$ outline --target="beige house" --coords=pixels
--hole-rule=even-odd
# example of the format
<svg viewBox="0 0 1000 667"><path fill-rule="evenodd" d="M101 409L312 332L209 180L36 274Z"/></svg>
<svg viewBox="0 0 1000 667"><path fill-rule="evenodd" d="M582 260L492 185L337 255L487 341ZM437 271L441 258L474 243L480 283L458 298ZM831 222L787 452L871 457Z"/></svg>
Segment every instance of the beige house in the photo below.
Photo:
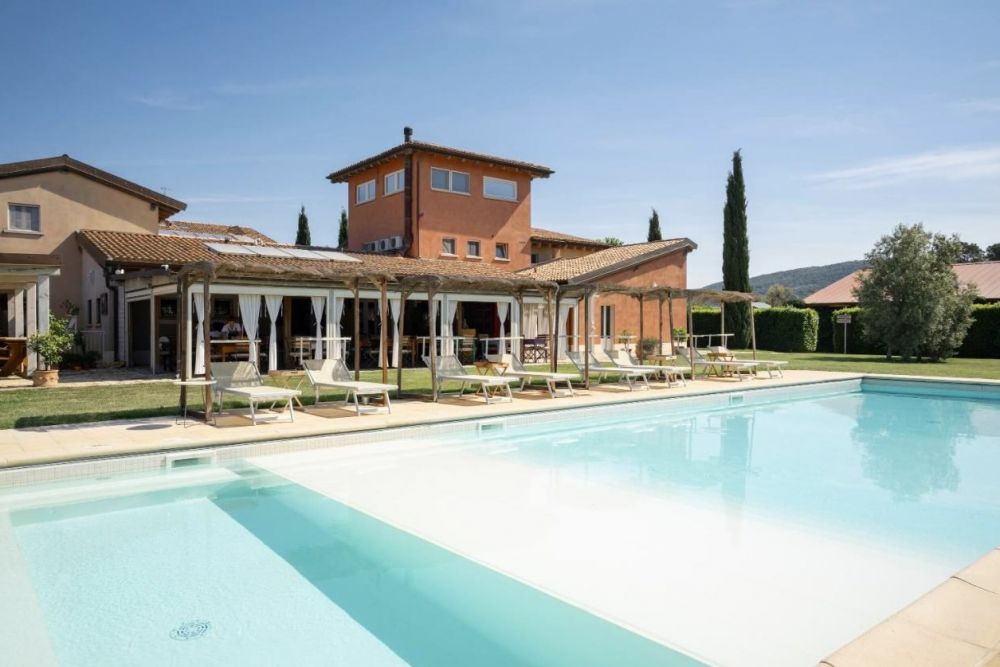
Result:
<svg viewBox="0 0 1000 667"><path fill-rule="evenodd" d="M85 335L87 348L99 350L105 359L114 358L116 332L108 325L110 310L117 307L102 268L85 257L79 246L75 232L84 229L157 233L161 221L185 208L184 203L62 154L52 158L0 164L0 269L0 337L21 338L47 326L49 311L62 315L78 308L77 326ZM35 360L29 359L29 371Z"/></svg>

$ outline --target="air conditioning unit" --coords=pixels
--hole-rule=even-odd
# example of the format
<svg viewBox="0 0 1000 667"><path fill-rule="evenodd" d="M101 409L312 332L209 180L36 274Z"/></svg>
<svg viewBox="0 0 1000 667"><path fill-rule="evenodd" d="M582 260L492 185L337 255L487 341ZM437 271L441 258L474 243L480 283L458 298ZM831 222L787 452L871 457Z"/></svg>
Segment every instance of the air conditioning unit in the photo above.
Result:
<svg viewBox="0 0 1000 667"><path fill-rule="evenodd" d="M401 249L403 246L403 236L393 236L389 238L390 244L390 249Z"/></svg>
<svg viewBox="0 0 1000 667"><path fill-rule="evenodd" d="M373 242L369 242L364 244L363 245L363 250L366 251L375 251L377 245Z"/></svg>
<svg viewBox="0 0 1000 667"><path fill-rule="evenodd" d="M388 239L382 239L378 241L378 249L379 251L383 251L387 249L388 247Z"/></svg>

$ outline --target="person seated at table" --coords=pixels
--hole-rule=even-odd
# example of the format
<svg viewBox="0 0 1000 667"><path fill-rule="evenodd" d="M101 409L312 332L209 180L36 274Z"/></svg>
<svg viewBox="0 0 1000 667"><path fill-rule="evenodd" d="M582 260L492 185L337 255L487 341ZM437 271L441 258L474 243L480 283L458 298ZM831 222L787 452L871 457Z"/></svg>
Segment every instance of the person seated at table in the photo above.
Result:
<svg viewBox="0 0 1000 667"><path fill-rule="evenodd" d="M224 339L229 339L241 337L243 333L243 329L239 322L236 321L235 317L231 316L222 328L221 332Z"/></svg>

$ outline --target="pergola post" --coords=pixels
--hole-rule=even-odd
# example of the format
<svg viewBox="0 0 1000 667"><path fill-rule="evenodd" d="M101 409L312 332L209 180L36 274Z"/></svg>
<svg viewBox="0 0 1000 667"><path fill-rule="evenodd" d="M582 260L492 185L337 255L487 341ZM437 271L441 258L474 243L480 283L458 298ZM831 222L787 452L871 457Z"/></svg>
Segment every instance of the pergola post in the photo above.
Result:
<svg viewBox="0 0 1000 667"><path fill-rule="evenodd" d="M205 371L204 376L206 381L212 379L211 358L211 304L210 287L211 275L207 270L204 277L203 290L204 316L202 323L204 340L204 361ZM210 386L206 386L205 401L205 418L206 422L210 419L213 411L213 392Z"/></svg>
<svg viewBox="0 0 1000 667"><path fill-rule="evenodd" d="M641 291L638 296L639 308L639 329L638 352L638 357L640 364L644 362L643 337L644 339L644 295Z"/></svg>
<svg viewBox="0 0 1000 667"><path fill-rule="evenodd" d="M383 279L379 281L380 293L380 351L382 383L387 383L388 379L387 338L386 334L388 329L388 309L387 280Z"/></svg>
<svg viewBox="0 0 1000 667"><path fill-rule="evenodd" d="M437 337L436 333L437 305L435 298L436 291L433 287L430 281L428 281L427 292L429 319L430 365L432 396L434 402L438 402L438 394L439 390L437 378Z"/></svg>
<svg viewBox="0 0 1000 667"><path fill-rule="evenodd" d="M556 373L558 366L558 313L560 302L560 296L557 290L554 299L550 299L550 328L551 332L550 345L550 370Z"/></svg>
<svg viewBox="0 0 1000 667"><path fill-rule="evenodd" d="M751 300L748 304L750 312L750 325L751 331L752 353L752 357L755 361L757 358L757 351L755 329L755 322L753 304Z"/></svg>
<svg viewBox="0 0 1000 667"><path fill-rule="evenodd" d="M406 305L408 294L408 290L401 287L400 294L400 306L398 328L398 334L401 339L399 344L400 352L400 357L397 369L397 394L402 395L402 380L403 372L402 363L403 357L402 340L404 329ZM415 355L415 346L413 352Z"/></svg>
<svg viewBox="0 0 1000 667"><path fill-rule="evenodd" d="M671 355L676 355L674 335L674 323L672 303L672 294L668 293L667 297L668 307L668 320L670 348Z"/></svg>
<svg viewBox="0 0 1000 667"><path fill-rule="evenodd" d="M524 360L524 312L523 291L517 290L514 295L518 313L518 325L519 347L517 354L518 360ZM514 352L516 343L511 346L512 355Z"/></svg>
<svg viewBox="0 0 1000 667"><path fill-rule="evenodd" d="M187 275L179 277L177 287L178 313L177 330L176 367L180 381L188 380L187 356L189 332L188 313L190 306L189 300L184 298L187 294ZM187 405L187 387L183 384L180 389L180 406L183 411Z"/></svg>
<svg viewBox="0 0 1000 667"><path fill-rule="evenodd" d="M688 357L692 382L695 378L694 362L696 351L693 327L693 316L690 295L686 299L686 312L688 324L688 336L687 341Z"/></svg>
<svg viewBox="0 0 1000 667"><path fill-rule="evenodd" d="M353 293L353 331L354 353L354 375L355 381L360 381L360 284L360 279L355 278L352 289Z"/></svg>
<svg viewBox="0 0 1000 667"><path fill-rule="evenodd" d="M584 316L585 324L584 328L585 332L584 341L584 388L590 390L589 361L592 350L592 332L590 329L591 307L591 293L587 292L584 297Z"/></svg>
<svg viewBox="0 0 1000 667"><path fill-rule="evenodd" d="M661 292L658 296L658 349L657 354L662 356L663 352L663 303L664 299Z"/></svg>
<svg viewBox="0 0 1000 667"><path fill-rule="evenodd" d="M725 339L725 301L720 299L720 342L723 347L727 347Z"/></svg>

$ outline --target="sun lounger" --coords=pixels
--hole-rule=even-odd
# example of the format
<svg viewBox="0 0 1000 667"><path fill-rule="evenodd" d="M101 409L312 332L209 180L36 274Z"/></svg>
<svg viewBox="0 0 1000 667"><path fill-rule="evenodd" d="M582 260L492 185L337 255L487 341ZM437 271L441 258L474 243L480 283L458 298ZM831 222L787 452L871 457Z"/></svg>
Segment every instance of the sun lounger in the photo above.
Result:
<svg viewBox="0 0 1000 667"><path fill-rule="evenodd" d="M315 403L319 405L320 389L327 388L346 390L344 405L348 406L352 401L357 415L380 412L391 413L391 406L389 392L397 389L396 385L364 381L355 381L351 373L342 359L327 359L323 360L305 360L303 364L307 378L315 392ZM359 403L358 396L382 396L384 403L381 407Z"/></svg>
<svg viewBox="0 0 1000 667"><path fill-rule="evenodd" d="M436 358L437 367L434 371L438 382L453 381L461 383L459 396L463 395L467 385L478 386L487 404L497 401L509 402L513 399L510 387L511 383L518 381L518 377L510 376L483 375L467 373L456 355L443 355ZM430 356L423 356L424 363L431 368ZM495 393L498 389L501 393Z"/></svg>
<svg viewBox="0 0 1000 667"><path fill-rule="evenodd" d="M625 367L651 369L664 377L669 384L675 384L686 385L684 374L690 371L689 367L676 366L670 365L646 364L641 364L629 351L623 350L618 350L616 362L618 366Z"/></svg>
<svg viewBox="0 0 1000 667"><path fill-rule="evenodd" d="M718 359L708 359L696 348L678 348L679 356L689 363L695 370L701 368L705 377L714 373L718 376L731 375L736 377L741 381L746 378L752 379L759 363L752 361L737 361ZM692 371L692 378L695 372Z"/></svg>
<svg viewBox="0 0 1000 667"><path fill-rule="evenodd" d="M573 396L574 392L571 382L577 375L570 373L536 371L526 370L516 355L504 354L501 359L502 363L508 364L508 368L502 375L521 379L520 391L524 390L526 386L532 379L544 379L551 398ZM566 389L559 388L559 383L565 383Z"/></svg>
<svg viewBox="0 0 1000 667"><path fill-rule="evenodd" d="M652 369L648 370L640 368L626 368L602 364L591 352L589 370L591 377L596 376L598 384L609 376L618 377L618 381L626 383L631 391L649 389L648 376L655 373ZM584 377L585 371L583 362L578 352L568 352L567 356L578 372L580 377Z"/></svg>
<svg viewBox="0 0 1000 667"><path fill-rule="evenodd" d="M736 362L743 362L756 364L757 369L768 371L768 377L773 378L776 372L779 378L783 376L782 367L787 365L788 361L776 360L746 360L740 359L724 345L709 347L710 353L714 356L718 356L723 359Z"/></svg>
<svg viewBox="0 0 1000 667"><path fill-rule="evenodd" d="M274 406L284 399L289 415L289 421L294 421L293 401L302 393L298 390L266 386L254 364L245 360L235 362L221 362L212 364L212 378L216 383L214 388L218 398L219 411L221 415L224 395L228 394L245 399L249 402L252 422L255 426L258 422L257 403L270 402L269 410L273 410ZM277 413L269 419L278 419Z"/></svg>

